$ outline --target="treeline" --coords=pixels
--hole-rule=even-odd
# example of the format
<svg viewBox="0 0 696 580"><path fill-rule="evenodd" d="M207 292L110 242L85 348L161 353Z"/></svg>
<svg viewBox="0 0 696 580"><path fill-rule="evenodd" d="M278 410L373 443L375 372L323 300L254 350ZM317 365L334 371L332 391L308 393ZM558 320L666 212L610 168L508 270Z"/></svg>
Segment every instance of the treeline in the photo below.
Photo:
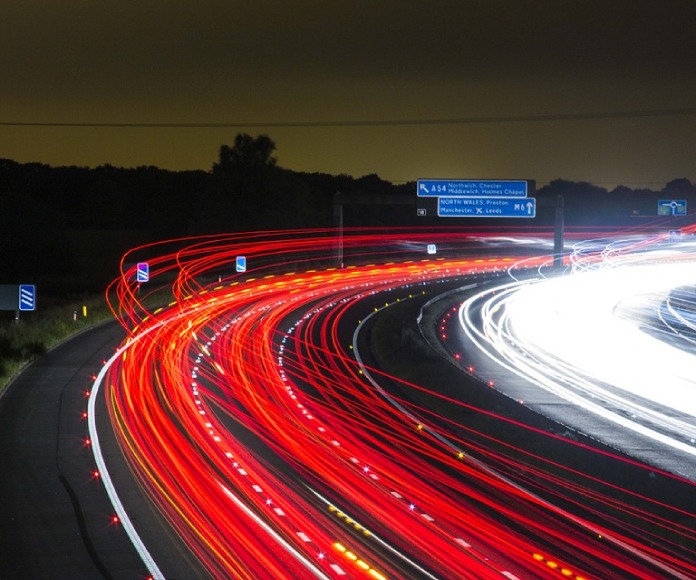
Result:
<svg viewBox="0 0 696 580"><path fill-rule="evenodd" d="M332 226L334 222L333 199L336 192L404 195L405 205L345 207L344 221L347 226L396 225L425 225L414 213L415 183L396 185L372 175L361 177L296 172L277 166L274 143L269 137L239 134L232 145L221 145L219 156L209 171L170 171L153 167L121 168L108 165L95 168L73 167L53 167L43 164L0 160L0 284L33 283L41 284L45 294L61 294L99 290L117 274L118 261L125 251L142 243L205 233ZM557 180L537 192L537 198L564 196L567 225L612 225L656 213L657 200L665 196L696 203L696 187L686 178L673 180L660 191L634 190L622 186L610 191L590 184ZM540 211L540 221L549 221Z"/></svg>
<svg viewBox="0 0 696 580"><path fill-rule="evenodd" d="M264 229L291 229L309 227L330 227L333 223L333 197L336 192L385 192L399 189L373 175L357 178L344 175L311 174L296 172L279 167L274 157L275 145L267 136L238 135L232 146L222 145L218 159L209 171L169 171L150 166L123 168L106 165L95 168L75 167L54 167L39 163L23 163L0 158L0 284L31 283L41 284L44 295L100 290L116 276L119 261L124 252L143 243L192 235Z"/></svg>
<svg viewBox="0 0 696 580"><path fill-rule="evenodd" d="M655 220L658 216L658 203L662 200L682 200L687 202L687 210L696 207L696 186L688 178L677 178L668 182L660 189L656 190L641 188L635 190L621 184L610 190L585 182L574 182L558 179L539 189L536 198L549 199L562 195L564 200L566 223L571 226L584 226L588 227L599 226L635 226Z"/></svg>

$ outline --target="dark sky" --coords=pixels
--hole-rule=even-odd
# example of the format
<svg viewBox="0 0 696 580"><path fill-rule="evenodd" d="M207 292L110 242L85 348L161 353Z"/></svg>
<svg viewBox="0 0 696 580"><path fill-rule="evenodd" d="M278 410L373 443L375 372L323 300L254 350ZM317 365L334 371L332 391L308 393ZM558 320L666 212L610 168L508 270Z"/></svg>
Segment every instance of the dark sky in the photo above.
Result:
<svg viewBox="0 0 696 580"><path fill-rule="evenodd" d="M607 185L658 186L675 177L696 178L696 1L462 0L241 1L103 0L99 2L24 0L4 3L0 19L0 157L62 165L156 166L174 169L210 169L221 143L231 143L238 132L269 135L276 143L279 164L290 169L359 175L375 173L394 182L430 178L536 178L541 184L560 177Z"/></svg>

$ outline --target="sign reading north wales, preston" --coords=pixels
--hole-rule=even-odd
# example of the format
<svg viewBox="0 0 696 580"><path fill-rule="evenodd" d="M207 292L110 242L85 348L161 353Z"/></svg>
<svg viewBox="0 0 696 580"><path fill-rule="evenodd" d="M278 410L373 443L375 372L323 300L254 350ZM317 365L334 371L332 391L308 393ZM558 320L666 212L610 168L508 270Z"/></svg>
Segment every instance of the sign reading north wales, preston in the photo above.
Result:
<svg viewBox="0 0 696 580"><path fill-rule="evenodd" d="M489 217L512 218L534 218L536 214L536 198L515 198L493 197L472 198L468 197L438 197L438 217Z"/></svg>

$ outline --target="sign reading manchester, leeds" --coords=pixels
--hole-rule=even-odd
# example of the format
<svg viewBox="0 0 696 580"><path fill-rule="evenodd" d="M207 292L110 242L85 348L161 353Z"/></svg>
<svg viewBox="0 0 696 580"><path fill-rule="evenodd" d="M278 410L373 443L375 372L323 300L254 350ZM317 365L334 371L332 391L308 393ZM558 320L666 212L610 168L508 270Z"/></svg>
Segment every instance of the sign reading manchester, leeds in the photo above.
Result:
<svg viewBox="0 0 696 580"><path fill-rule="evenodd" d="M479 198L463 197L438 197L438 217L489 217L512 218L534 218L536 214L536 198L520 198L486 197Z"/></svg>
<svg viewBox="0 0 696 580"><path fill-rule="evenodd" d="M499 197L528 197L528 182L520 180L505 180L501 181L479 180L448 180L436 179L432 180L424 179L417 182L417 196L422 197L457 197L461 196L472 197L492 196Z"/></svg>

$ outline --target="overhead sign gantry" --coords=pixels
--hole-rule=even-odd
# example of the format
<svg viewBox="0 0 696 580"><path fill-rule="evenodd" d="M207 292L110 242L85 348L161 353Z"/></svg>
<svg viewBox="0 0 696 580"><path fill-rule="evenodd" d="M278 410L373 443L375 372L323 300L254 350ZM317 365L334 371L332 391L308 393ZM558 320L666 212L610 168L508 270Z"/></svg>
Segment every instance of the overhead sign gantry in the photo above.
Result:
<svg viewBox="0 0 696 580"><path fill-rule="evenodd" d="M416 184L417 194L416 198L417 202L416 212L418 217L459 218L536 218L537 201L534 195L536 182L532 180L492 180L470 179L419 179ZM559 196L552 200L542 198L540 205L555 208L554 243L554 265L560 269L563 265L564 241L563 197Z"/></svg>

